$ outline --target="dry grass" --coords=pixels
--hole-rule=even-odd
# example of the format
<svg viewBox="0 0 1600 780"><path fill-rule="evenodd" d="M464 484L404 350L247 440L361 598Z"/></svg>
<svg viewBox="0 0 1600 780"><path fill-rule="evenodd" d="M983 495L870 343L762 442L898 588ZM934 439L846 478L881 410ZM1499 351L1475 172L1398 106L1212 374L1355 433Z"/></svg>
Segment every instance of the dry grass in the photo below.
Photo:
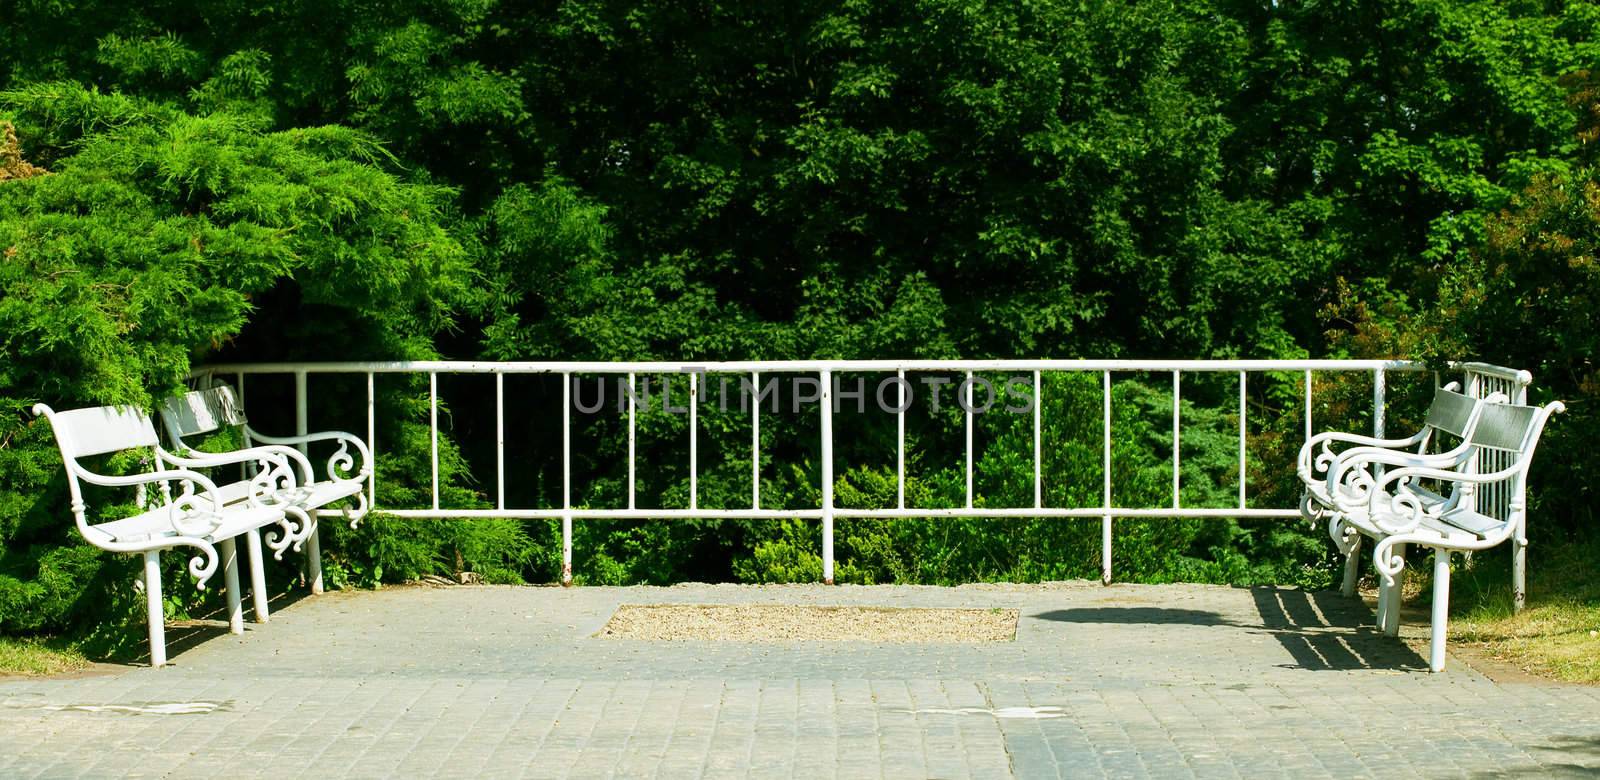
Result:
<svg viewBox="0 0 1600 780"><path fill-rule="evenodd" d="M1533 675L1570 682L1600 684L1600 581L1593 576L1595 555L1600 554L1600 542L1540 545L1530 548L1530 575L1528 607L1514 615L1506 570L1500 566L1485 566L1480 570L1469 570L1458 576L1451 600L1464 610L1451 618L1451 641L1471 645L1475 651Z"/></svg>
<svg viewBox="0 0 1600 780"><path fill-rule="evenodd" d="M1517 615L1474 614L1456 621L1452 627L1452 639L1468 642L1492 658L1514 665L1528 673L1571 682L1600 683L1600 605L1579 603L1547 603L1529 607Z"/></svg>
<svg viewBox="0 0 1600 780"><path fill-rule="evenodd" d="M75 647L57 642L35 638L20 638L0 636L0 675L43 676L73 672L85 668L89 662Z"/></svg>
<svg viewBox="0 0 1600 780"><path fill-rule="evenodd" d="M602 637L653 640L773 642L796 641L853 641L899 643L959 643L1013 641L1019 612L1001 609L937 609L837 606L804 606L777 604L723 605L667 604L663 605L622 605L598 635Z"/></svg>

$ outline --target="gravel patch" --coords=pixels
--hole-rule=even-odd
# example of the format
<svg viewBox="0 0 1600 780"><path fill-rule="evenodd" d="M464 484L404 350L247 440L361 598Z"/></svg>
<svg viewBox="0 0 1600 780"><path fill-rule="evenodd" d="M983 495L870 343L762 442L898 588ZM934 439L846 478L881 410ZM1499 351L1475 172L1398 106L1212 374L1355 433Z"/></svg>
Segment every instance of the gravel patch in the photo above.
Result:
<svg viewBox="0 0 1600 780"><path fill-rule="evenodd" d="M1020 612L1010 609L904 608L845 606L811 606L779 604L723 605L681 604L634 605L622 604L596 636L610 638L670 641L782 642L789 641L845 641L891 643L971 643L1013 641Z"/></svg>

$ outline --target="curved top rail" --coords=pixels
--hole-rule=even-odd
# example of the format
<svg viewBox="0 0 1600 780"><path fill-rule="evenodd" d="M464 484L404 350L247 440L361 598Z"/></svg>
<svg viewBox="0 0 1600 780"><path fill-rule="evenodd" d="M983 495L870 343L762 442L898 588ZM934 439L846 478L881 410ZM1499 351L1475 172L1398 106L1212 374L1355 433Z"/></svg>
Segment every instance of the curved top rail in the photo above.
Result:
<svg viewBox="0 0 1600 780"><path fill-rule="evenodd" d="M1532 385L1533 377L1530 371L1518 369L1513 369L1481 362L1459 362L1453 361L1448 364L1452 368L1464 371L1507 380L1522 386Z"/></svg>
<svg viewBox="0 0 1600 780"><path fill-rule="evenodd" d="M1002 360L806 360L758 361L378 361L235 363L203 366L191 372L191 376L226 374L300 373L393 373L418 372L455 373L741 373L750 372L807 373L825 369L846 372L943 371L1084 371L1141 372L1331 371L1378 370L1417 372L1428 369L1423 362L1399 360Z"/></svg>

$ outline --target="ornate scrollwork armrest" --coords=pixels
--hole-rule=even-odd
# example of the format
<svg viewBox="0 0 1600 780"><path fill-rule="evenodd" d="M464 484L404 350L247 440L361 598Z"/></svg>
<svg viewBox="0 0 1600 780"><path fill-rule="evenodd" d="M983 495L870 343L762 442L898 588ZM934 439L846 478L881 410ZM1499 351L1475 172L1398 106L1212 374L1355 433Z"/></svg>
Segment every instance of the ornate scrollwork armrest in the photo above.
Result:
<svg viewBox="0 0 1600 780"><path fill-rule="evenodd" d="M340 445L327 462L329 477L338 480L366 480L372 475L373 464L369 448L358 436L340 431L329 431L300 436L278 437L266 436L247 427L246 432L252 439L274 445L287 445L306 444L327 441L336 441ZM359 469L352 453L352 449L360 456Z"/></svg>

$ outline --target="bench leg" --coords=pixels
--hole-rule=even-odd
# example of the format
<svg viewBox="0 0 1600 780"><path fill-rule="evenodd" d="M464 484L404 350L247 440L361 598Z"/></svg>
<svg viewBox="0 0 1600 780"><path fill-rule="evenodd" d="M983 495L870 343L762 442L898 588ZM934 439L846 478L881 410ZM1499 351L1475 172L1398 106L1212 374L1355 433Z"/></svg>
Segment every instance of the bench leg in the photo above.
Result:
<svg viewBox="0 0 1600 780"><path fill-rule="evenodd" d="M1387 616L1390 606L1392 588L1387 583L1385 578L1380 575L1378 582L1378 595L1375 619L1375 626L1382 631L1387 625Z"/></svg>
<svg viewBox="0 0 1600 780"><path fill-rule="evenodd" d="M256 622L261 623L268 623L269 616L262 547L259 531L252 529L246 533L247 544L251 574L251 586Z"/></svg>
<svg viewBox="0 0 1600 780"><path fill-rule="evenodd" d="M1406 575L1406 569L1402 569L1394 577L1394 585L1391 587L1386 610L1383 615L1382 631L1389 636L1397 636L1400 628L1400 612L1403 601L1404 582ZM1394 549L1396 554L1403 558L1407 552L1407 545L1396 545Z"/></svg>
<svg viewBox="0 0 1600 780"><path fill-rule="evenodd" d="M306 543L306 575L312 595L324 593L324 584L320 556L319 528L315 525L316 519L313 513L312 521L313 526Z"/></svg>
<svg viewBox="0 0 1600 780"><path fill-rule="evenodd" d="M1450 551L1438 547L1434 552L1434 592L1433 596L1430 653L1430 670L1434 672L1443 671L1446 657L1445 648L1446 643L1450 581Z"/></svg>
<svg viewBox="0 0 1600 780"><path fill-rule="evenodd" d="M1344 577L1341 588L1341 592L1344 597L1355 597L1359 578L1360 558L1360 552L1364 538L1358 534L1352 541L1352 545L1345 562Z"/></svg>
<svg viewBox="0 0 1600 780"><path fill-rule="evenodd" d="M1512 571L1513 613L1519 612L1525 607L1526 597L1527 544L1521 539L1522 535L1520 531L1513 535Z"/></svg>
<svg viewBox="0 0 1600 780"><path fill-rule="evenodd" d="M244 630L240 588L239 584L237 547L234 539L230 538L219 542L218 549L222 562L229 631L234 634L242 634Z"/></svg>
<svg viewBox="0 0 1600 780"><path fill-rule="evenodd" d="M163 667L167 662L164 634L164 613L161 587L159 561L159 551L151 550L143 553L144 561L144 581L147 600L147 614L151 661L152 667Z"/></svg>

